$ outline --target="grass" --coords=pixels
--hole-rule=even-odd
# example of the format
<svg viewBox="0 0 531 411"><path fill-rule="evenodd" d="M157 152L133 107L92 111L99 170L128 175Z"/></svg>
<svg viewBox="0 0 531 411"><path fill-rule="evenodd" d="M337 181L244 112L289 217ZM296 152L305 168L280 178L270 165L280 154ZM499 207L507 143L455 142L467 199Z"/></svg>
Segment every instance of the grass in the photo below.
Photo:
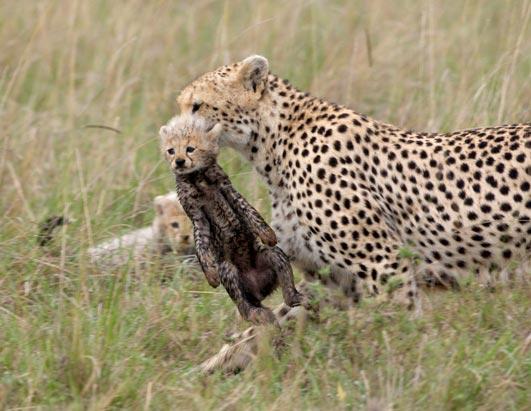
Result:
<svg viewBox="0 0 531 411"><path fill-rule="evenodd" d="M347 312L324 310L319 322L296 326L279 353L266 343L259 348L262 354L249 370L231 378L221 375L199 376L191 369L222 346L225 331L234 327L234 308L223 292L210 289L201 276L175 263L153 264L143 270L131 264L111 272L100 272L87 263L85 248L103 239L150 223L153 197L172 189L172 180L158 154L157 128L175 112L174 98L181 87L203 72L254 53L267 55L274 71L302 88L387 122L423 130L447 130L529 120L531 116L530 2L432 1L242 1L95 1L24 0L0 2L0 262L0 408L11 409L371 409L437 409L471 410L528 409L531 405L528 383L531 376L530 334L531 290L527 283L482 290L472 282L461 292L431 293L423 297L423 312L420 318L394 307L367 301ZM233 152L224 151L220 160L239 190L267 215L268 205L266 190L250 167ZM50 215L65 213L73 219L47 251L35 246L36 223ZM86 125L105 125L121 132L96 128Z"/></svg>

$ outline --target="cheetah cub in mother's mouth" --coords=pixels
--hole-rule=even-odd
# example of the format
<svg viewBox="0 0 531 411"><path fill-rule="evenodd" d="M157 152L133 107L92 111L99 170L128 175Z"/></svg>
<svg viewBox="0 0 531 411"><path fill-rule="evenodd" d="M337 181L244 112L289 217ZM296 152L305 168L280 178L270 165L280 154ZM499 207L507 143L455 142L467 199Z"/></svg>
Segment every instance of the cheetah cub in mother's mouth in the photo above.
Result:
<svg viewBox="0 0 531 411"><path fill-rule="evenodd" d="M276 321L270 309L262 306L261 302L280 285L285 303L293 307L302 303L302 297L294 286L292 269L284 252L276 246L277 240L274 232L255 209L234 189L228 177L216 162L219 149L218 142L222 127L218 124L210 129L205 122L189 116L182 116L171 119L168 124L160 128L161 149L175 176L177 194L183 208L193 223L197 256L209 284L215 288L221 282L236 305L243 318L255 323L272 323Z"/></svg>

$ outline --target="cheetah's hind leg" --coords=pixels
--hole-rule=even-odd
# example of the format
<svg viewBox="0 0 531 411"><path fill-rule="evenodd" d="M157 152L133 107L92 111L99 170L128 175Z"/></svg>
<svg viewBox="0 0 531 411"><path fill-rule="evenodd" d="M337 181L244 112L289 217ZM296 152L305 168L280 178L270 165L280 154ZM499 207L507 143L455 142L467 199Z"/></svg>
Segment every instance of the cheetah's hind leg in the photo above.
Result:
<svg viewBox="0 0 531 411"><path fill-rule="evenodd" d="M276 318L269 308L252 305L249 301L247 301L242 292L239 277L239 272L236 266L227 261L223 261L220 265L219 270L219 274L220 280L230 297L236 305L241 315L244 319L256 324L269 324L276 323Z"/></svg>

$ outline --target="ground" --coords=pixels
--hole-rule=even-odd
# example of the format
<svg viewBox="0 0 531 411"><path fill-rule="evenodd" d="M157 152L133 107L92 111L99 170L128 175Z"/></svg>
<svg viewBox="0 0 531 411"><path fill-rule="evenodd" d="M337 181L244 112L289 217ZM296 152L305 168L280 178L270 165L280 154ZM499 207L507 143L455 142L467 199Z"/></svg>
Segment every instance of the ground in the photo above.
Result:
<svg viewBox="0 0 531 411"><path fill-rule="evenodd" d="M310 323L284 338L279 356L267 355L273 349L266 346L255 365L236 377L195 375L192 368L222 346L225 331L234 326L234 307L223 291L212 290L187 268L155 267L136 273L133 264L108 274L90 268L83 250L103 239L150 223L152 198L171 189L173 181L158 151L157 130L174 113L177 91L199 74L256 52L267 56L274 71L300 88L390 123L419 130L442 131L530 120L531 79L529 1L499 2L448 2L443 9L435 2L378 1L294 2L288 10L285 2L128 2L127 7L111 2L1 2L0 7L0 129L0 325L0 408L164 409L170 407L205 409L285 408L424 409L527 409L531 403L527 385L531 372L530 330L531 292L529 285L497 286L495 290L478 289L471 283L461 292L433 293L423 297L423 314L419 317L388 305L363 305L345 313L326 309L318 323ZM246 163L231 151L224 151L220 161L238 189L268 216L266 192ZM36 246L36 223L49 215L65 212L74 220L46 254ZM106 125L122 132L99 128L94 125Z"/></svg>

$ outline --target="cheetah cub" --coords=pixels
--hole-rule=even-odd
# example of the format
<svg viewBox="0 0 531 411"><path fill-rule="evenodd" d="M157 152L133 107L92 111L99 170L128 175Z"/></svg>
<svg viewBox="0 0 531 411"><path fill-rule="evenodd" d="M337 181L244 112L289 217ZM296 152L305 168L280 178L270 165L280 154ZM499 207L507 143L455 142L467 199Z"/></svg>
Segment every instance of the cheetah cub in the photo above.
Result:
<svg viewBox="0 0 531 411"><path fill-rule="evenodd" d="M276 246L277 240L274 232L255 209L234 189L228 177L216 162L219 149L218 142L222 128L219 124L209 129L202 120L184 117L175 117L160 129L161 149L176 178L176 188L178 197L185 211L193 223L197 256L207 280L212 287L217 287L221 282L243 318L256 324L275 323L275 318L271 310L261 305L262 301L274 291L280 283L285 303L291 306L300 305L303 299L294 286L292 269L284 252Z"/></svg>
<svg viewBox="0 0 531 411"><path fill-rule="evenodd" d="M135 262L143 262L154 256L160 256L172 252L182 255L193 253L193 246L191 237L192 231L192 225L182 208L175 193L169 193L164 195L160 195L154 198L155 217L151 225L108 240L88 249L88 254L91 261L99 267L108 268L124 265L132 258Z"/></svg>

